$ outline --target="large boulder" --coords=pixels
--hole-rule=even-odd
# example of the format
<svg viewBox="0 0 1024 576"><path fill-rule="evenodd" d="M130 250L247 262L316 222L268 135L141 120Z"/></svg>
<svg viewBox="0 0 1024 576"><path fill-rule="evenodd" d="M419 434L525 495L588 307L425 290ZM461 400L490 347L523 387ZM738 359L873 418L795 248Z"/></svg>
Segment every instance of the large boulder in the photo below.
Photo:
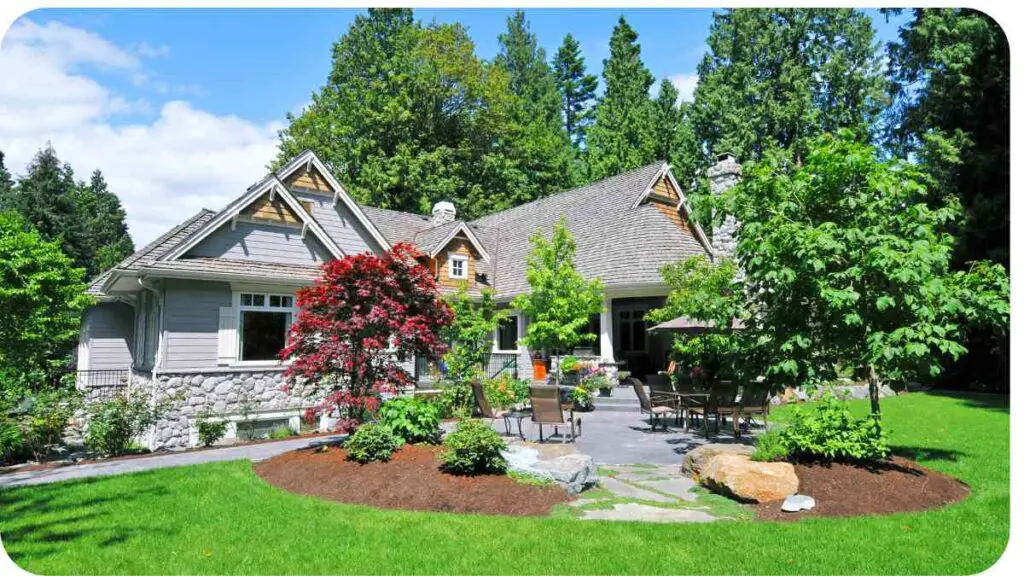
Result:
<svg viewBox="0 0 1024 576"><path fill-rule="evenodd" d="M725 454L748 456L752 455L754 451L754 447L741 444L706 444L687 452L682 465L682 474L691 476L695 479L699 479L702 470L706 464L712 457Z"/></svg>
<svg viewBox="0 0 1024 576"><path fill-rule="evenodd" d="M719 454L709 459L704 465L700 474L700 482L713 491L744 502L762 502L780 500L796 493L799 487L799 481L792 464L785 462L754 462L746 456L734 454Z"/></svg>
<svg viewBox="0 0 1024 576"><path fill-rule="evenodd" d="M565 488L569 493L575 495L597 484L598 480L596 464L590 456L577 453L561 454L544 452L532 447L513 444L502 452L510 470L553 481Z"/></svg>

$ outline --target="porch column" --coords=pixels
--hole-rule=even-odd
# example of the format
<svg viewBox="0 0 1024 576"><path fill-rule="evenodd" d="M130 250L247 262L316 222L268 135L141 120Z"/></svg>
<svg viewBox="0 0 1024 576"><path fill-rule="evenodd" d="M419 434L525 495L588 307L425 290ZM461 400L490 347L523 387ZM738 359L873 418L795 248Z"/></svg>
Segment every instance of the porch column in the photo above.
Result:
<svg viewBox="0 0 1024 576"><path fill-rule="evenodd" d="M604 304L604 309L600 315L600 356L602 362L610 362L614 361L612 329L612 302L611 298L606 298Z"/></svg>

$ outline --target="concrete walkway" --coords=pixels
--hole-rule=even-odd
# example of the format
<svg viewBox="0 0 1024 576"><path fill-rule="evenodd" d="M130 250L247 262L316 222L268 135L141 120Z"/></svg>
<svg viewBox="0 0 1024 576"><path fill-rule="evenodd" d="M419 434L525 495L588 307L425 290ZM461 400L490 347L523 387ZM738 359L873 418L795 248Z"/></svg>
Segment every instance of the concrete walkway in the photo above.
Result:
<svg viewBox="0 0 1024 576"><path fill-rule="evenodd" d="M294 450L339 442L345 435L334 436L320 436L213 449L178 453L174 453L78 465L72 465L56 468L18 472L0 475L0 488L27 485L42 484L67 480L130 473L155 469L225 461L246 459L257 462Z"/></svg>

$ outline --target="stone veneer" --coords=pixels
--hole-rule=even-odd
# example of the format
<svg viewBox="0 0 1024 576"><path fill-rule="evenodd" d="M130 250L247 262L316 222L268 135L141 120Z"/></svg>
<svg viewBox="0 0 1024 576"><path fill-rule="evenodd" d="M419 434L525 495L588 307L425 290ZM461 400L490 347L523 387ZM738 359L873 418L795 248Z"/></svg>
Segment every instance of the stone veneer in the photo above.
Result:
<svg viewBox="0 0 1024 576"><path fill-rule="evenodd" d="M196 442L193 428L196 418L208 410L212 418L219 418L235 422L242 420L248 404L248 418L253 421L264 419L291 418L294 422L304 409L315 404L315 400L305 395L310 391L300 384L285 386L283 369L237 371L173 372L157 373L154 381L151 374L139 373L133 375L133 389L147 388L155 403L171 399L171 406L157 423L149 435L147 443L150 450L192 447ZM228 437L233 436L234 427L230 426Z"/></svg>
<svg viewBox="0 0 1024 576"><path fill-rule="evenodd" d="M718 196L734 186L739 182L741 174L741 166L732 156L726 155L719 160L715 165L708 169L711 193ZM737 245L736 234L738 230L738 224L732 216L726 216L723 222L713 228L711 238L712 249L716 258L732 255Z"/></svg>

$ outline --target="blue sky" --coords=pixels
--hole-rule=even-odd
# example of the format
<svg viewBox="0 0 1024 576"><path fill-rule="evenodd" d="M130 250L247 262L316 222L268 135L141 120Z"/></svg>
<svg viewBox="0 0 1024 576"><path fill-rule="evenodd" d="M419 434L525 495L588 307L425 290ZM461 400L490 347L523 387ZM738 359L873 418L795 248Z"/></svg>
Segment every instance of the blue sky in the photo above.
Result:
<svg viewBox="0 0 1024 576"><path fill-rule="evenodd" d="M151 85L134 87L127 77L110 84L127 95L159 100L185 97L215 114L234 114L259 122L277 120L309 100L310 93L322 84L330 68L330 47L361 10L338 9L139 10L38 10L27 16L36 21L53 20L92 31L122 46L146 45L164 53L151 61ZM550 58L568 32L580 40L589 72L600 75L602 60L608 55L608 39L619 15L623 13L639 35L644 61L658 79L696 74L696 67L705 50L705 40L714 12L710 9L538 9L526 11L530 25ZM415 12L422 21L460 22L467 26L481 57L492 58L499 48L497 39L513 9L422 9ZM881 41L893 39L897 24L871 12ZM152 92L168 88L163 94Z"/></svg>
<svg viewBox="0 0 1024 576"><path fill-rule="evenodd" d="M300 110L328 75L332 43L344 33L359 9L130 9L35 10L13 24L0 49L0 145L7 167L18 175L41 147L52 143L61 159L71 164L81 179L100 168L126 208L130 233L140 246L203 208L220 209L262 176L276 152L277 131L283 128L285 113ZM580 41L589 71L599 76L611 32L621 13L638 32L644 61L658 79L671 78L684 94L692 91L713 11L697 9L527 9L529 24L550 57L568 31ZM423 9L416 12L423 21L463 22L476 42L478 56L491 59L498 50L497 39L512 11L500 9ZM893 39L901 21L886 23L880 14L871 13L881 43Z"/></svg>

